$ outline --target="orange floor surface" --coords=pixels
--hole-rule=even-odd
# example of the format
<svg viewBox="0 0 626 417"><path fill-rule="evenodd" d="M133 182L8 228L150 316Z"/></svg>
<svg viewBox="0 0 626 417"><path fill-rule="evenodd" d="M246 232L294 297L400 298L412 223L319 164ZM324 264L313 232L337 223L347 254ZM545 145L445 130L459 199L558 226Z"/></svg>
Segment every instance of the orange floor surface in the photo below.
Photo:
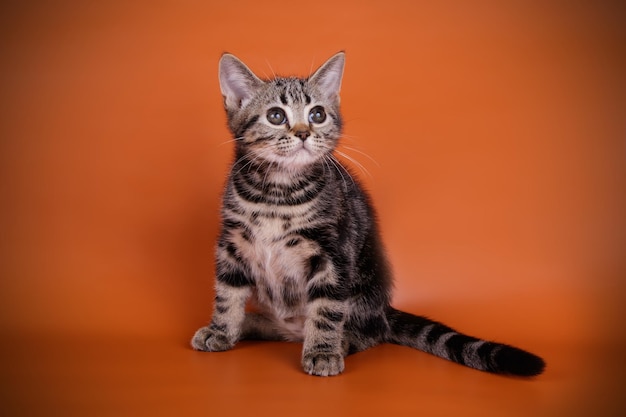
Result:
<svg viewBox="0 0 626 417"><path fill-rule="evenodd" d="M626 8L622 2L496 1L319 1L315 2L215 1L62 1L1 2L0 17L0 415L5 416L617 416L626 415L625 313L626 271ZM232 153L217 78L217 63L224 50L236 54L262 77L285 74L305 76L339 49L347 51L342 96L345 130L341 151L359 163L347 161L373 196L396 279L395 306L429 316L469 334L516 345L545 357L547 372L533 379L508 378L475 371L407 348L385 345L348 357L344 375L330 378L309 377L299 369L299 344L244 342L228 353L199 353L188 346L195 329L209 321L212 306L213 250L219 225L219 198Z"/></svg>

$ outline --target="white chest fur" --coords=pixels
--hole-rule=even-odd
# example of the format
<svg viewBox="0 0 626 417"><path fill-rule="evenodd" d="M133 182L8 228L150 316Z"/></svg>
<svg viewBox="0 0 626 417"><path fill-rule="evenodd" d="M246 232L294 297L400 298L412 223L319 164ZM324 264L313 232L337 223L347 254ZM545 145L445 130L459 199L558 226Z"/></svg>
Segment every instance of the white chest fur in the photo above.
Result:
<svg viewBox="0 0 626 417"><path fill-rule="evenodd" d="M248 216L246 222L249 227L249 232L245 237L243 230L232 231L229 239L238 248L238 254L245 263L255 282L256 301L261 309L275 320L276 324L292 339L301 339L305 310L307 276L310 268L310 257L320 252L317 244L298 235L295 231L306 227L309 223L307 210L302 207L281 207L273 211L261 211L257 205L254 216Z"/></svg>

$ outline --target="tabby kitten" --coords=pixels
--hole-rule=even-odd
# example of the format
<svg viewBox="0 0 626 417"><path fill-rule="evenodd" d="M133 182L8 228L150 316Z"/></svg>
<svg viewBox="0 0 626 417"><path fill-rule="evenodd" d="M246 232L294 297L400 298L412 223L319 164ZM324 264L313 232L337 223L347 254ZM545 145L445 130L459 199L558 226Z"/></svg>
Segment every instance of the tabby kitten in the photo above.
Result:
<svg viewBox="0 0 626 417"><path fill-rule="evenodd" d="M222 351L230 349L241 339L258 339L303 342L301 365L308 374L324 376L340 374L344 369L344 357L385 342L412 347L461 364L488 372L526 376L538 375L544 370L544 360L517 348L468 336L427 318L396 310L390 304L392 280L378 230L375 213L368 196L333 154L341 135L342 123L339 108L339 94L344 65L344 53L337 53L308 78L282 77L262 81L233 55L223 54L219 64L219 78L229 125L235 139L235 156L223 197L221 231L216 252L216 292L211 325L198 329L192 340L192 348L203 351ZM246 312L246 303L253 301L255 312Z"/></svg>

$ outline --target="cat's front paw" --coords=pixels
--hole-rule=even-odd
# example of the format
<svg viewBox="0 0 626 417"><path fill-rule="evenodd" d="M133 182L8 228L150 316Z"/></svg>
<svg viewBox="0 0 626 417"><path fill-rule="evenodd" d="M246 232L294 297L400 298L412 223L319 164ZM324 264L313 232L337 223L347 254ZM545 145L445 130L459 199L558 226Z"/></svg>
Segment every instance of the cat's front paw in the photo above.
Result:
<svg viewBox="0 0 626 417"><path fill-rule="evenodd" d="M234 342L230 341L225 333L216 331L209 326L205 326L197 330L191 341L191 345L195 350L211 352L230 350L234 346Z"/></svg>
<svg viewBox="0 0 626 417"><path fill-rule="evenodd" d="M304 371L310 375L323 376L332 376L340 374L344 369L344 357L340 354L321 352L311 352L303 355L302 364Z"/></svg>

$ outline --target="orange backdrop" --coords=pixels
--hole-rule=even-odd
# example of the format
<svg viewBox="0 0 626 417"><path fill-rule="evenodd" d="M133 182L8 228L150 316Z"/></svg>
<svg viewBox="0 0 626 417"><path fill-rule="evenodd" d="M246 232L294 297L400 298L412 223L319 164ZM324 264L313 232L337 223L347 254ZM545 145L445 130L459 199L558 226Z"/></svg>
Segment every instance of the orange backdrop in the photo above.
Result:
<svg viewBox="0 0 626 417"><path fill-rule="evenodd" d="M489 1L467 2L367 1L268 2L231 0L211 1L4 2L0 7L1 48L0 175L0 315L3 408L11 415L213 415L230 410L234 415L271 414L291 406L301 415L400 415L404 413L487 415L608 415L623 406L618 386L624 379L623 299L626 288L626 14L620 2ZM548 372L531 382L485 375L400 347L384 346L348 359L346 375L333 379L308 378L298 370L299 345L246 343L234 351L216 355L193 352L186 346L192 333L209 319L212 298L213 248L218 228L219 197L232 152L217 80L217 61L224 50L240 56L258 75L295 74L304 76L340 49L348 54L342 93L345 128L344 151L363 165L355 169L374 198L396 277L395 305L415 313L426 314L475 335L515 344L545 356Z"/></svg>

